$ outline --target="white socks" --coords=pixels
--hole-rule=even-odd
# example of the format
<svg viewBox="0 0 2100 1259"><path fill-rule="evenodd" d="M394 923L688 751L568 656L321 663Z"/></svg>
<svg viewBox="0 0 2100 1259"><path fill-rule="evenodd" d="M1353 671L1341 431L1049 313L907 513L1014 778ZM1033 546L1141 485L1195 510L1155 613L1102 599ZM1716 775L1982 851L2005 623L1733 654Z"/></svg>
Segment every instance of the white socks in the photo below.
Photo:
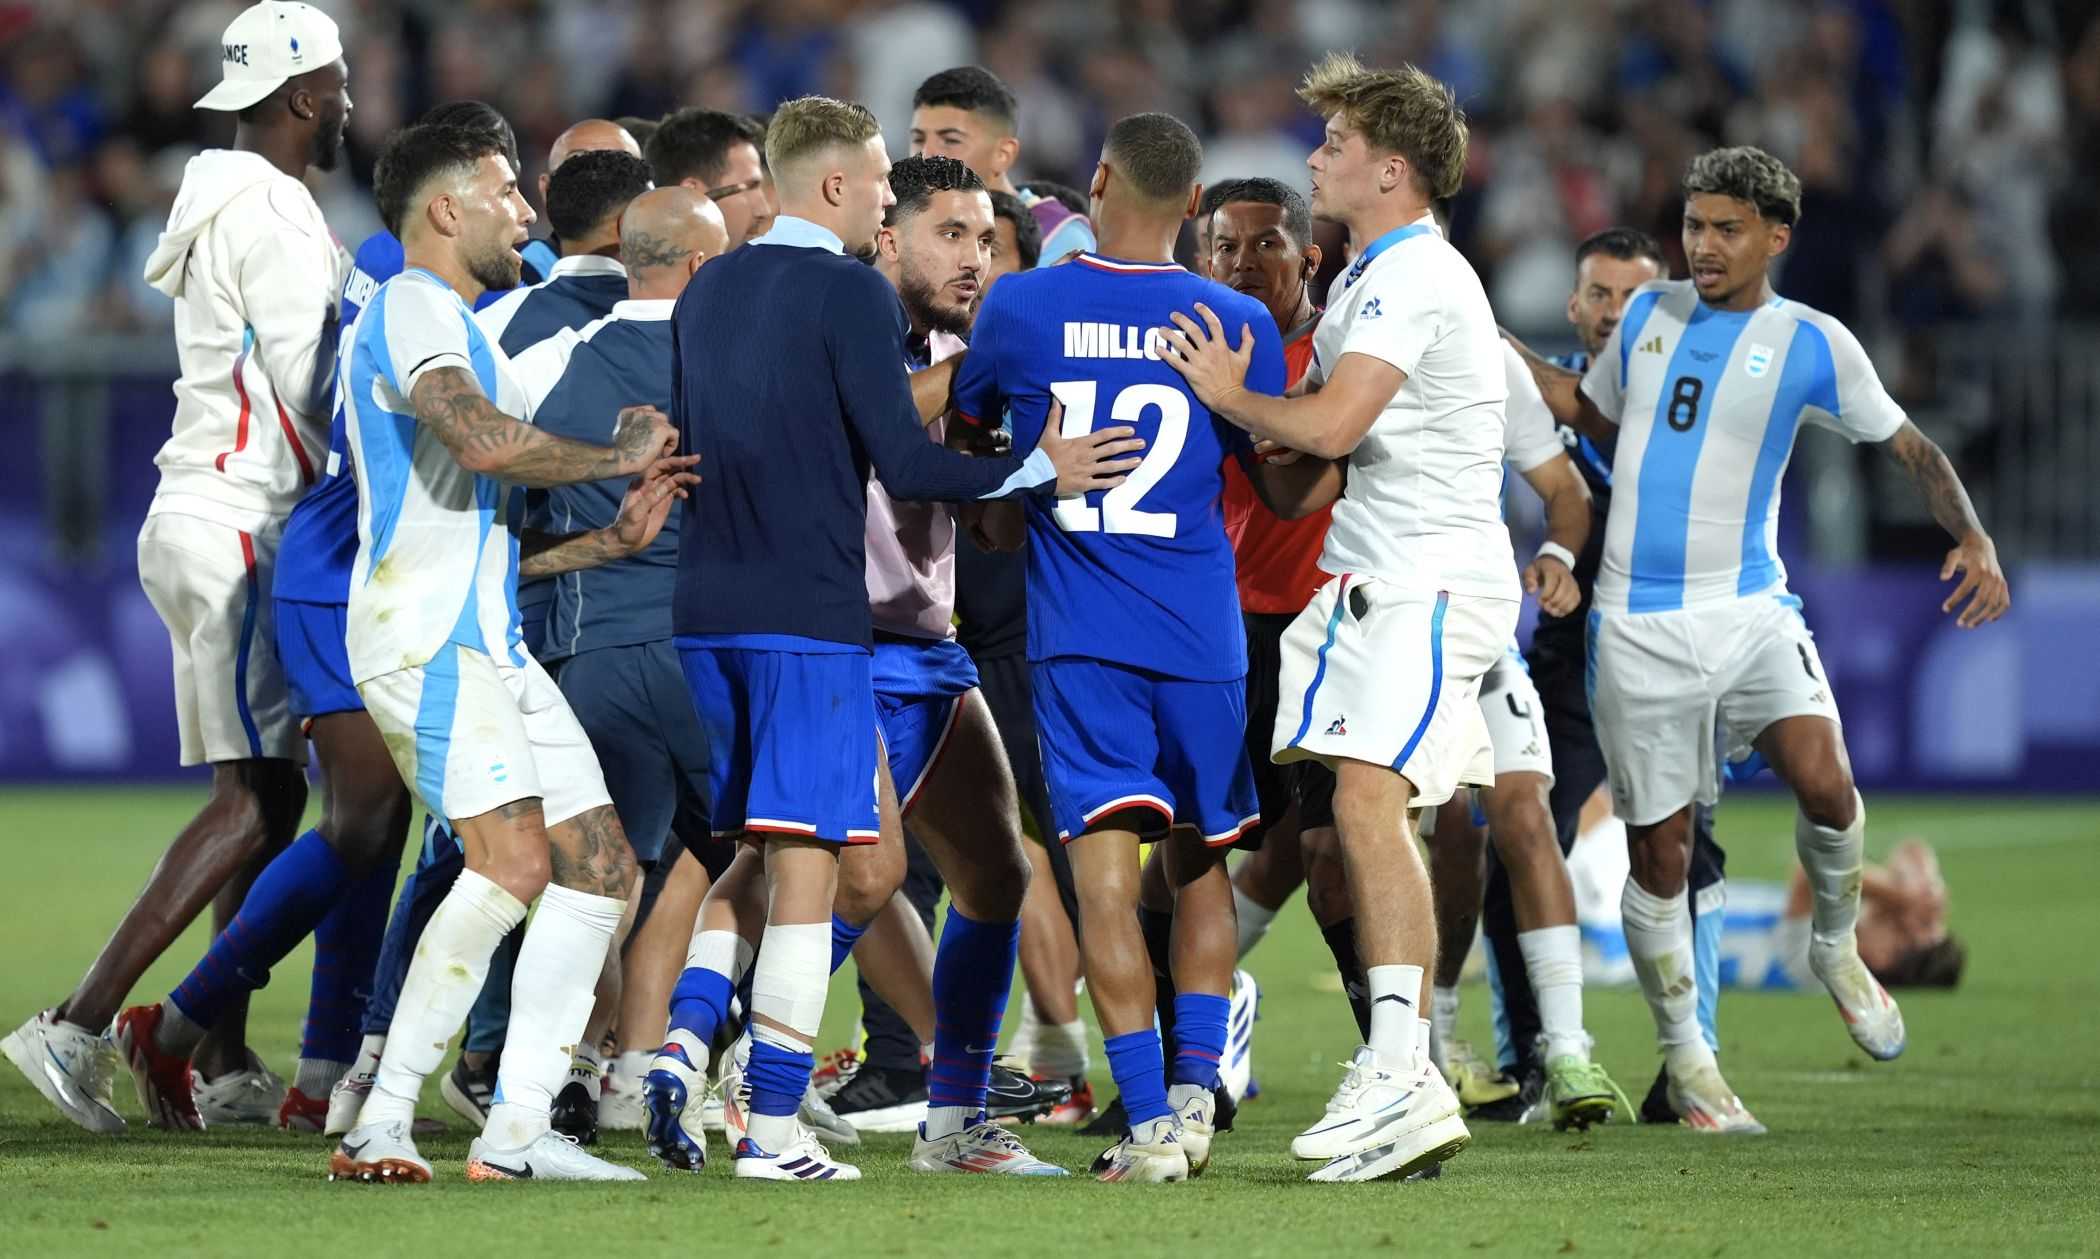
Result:
<svg viewBox="0 0 2100 1259"><path fill-rule="evenodd" d="M1583 982L1579 928L1572 924L1521 931L1517 937L1540 1015L1546 1060L1568 1055L1587 1060L1590 1044L1583 1025L1582 988ZM1689 947L1689 922L1687 917L1686 938ZM1696 991L1692 1007L1696 1017Z"/></svg>
<svg viewBox="0 0 2100 1259"><path fill-rule="evenodd" d="M1037 1023L1032 1050L1029 1060L1031 1074L1045 1078L1069 1080L1085 1076L1089 1069L1089 1049L1086 1024L1082 1019L1060 1024Z"/></svg>
<svg viewBox="0 0 2100 1259"><path fill-rule="evenodd" d="M1697 1019L1698 998L1687 893L1682 891L1670 899L1647 892L1630 875L1622 889L1622 917L1631 960L1657 1026L1659 1043L1674 1064L1703 1054L1710 1060ZM1697 1045L1698 1054L1689 1053Z"/></svg>
<svg viewBox="0 0 2100 1259"><path fill-rule="evenodd" d="M1865 807L1855 791L1855 816L1849 828L1835 830L1815 825L1805 816L1796 814L1796 847L1813 899L1813 929L1819 943L1828 948L1853 936L1860 902L1865 821Z"/></svg>
<svg viewBox="0 0 2100 1259"><path fill-rule="evenodd" d="M482 1137L496 1149L519 1149L547 1132L552 1101L567 1079L573 1056L592 1047L579 1045L595 1001L595 986L625 907L625 901L550 884L541 897L539 911L525 934L515 967L510 1028L500 1062L495 1096Z"/></svg>
<svg viewBox="0 0 2100 1259"><path fill-rule="evenodd" d="M689 947L686 965L687 969L705 969L727 976L733 989L740 984L752 965L755 950L752 944L734 931L709 929L696 932Z"/></svg>
<svg viewBox="0 0 2100 1259"><path fill-rule="evenodd" d="M412 1121L422 1082L441 1065L448 1042L460 1028L485 979L493 952L503 937L525 919L527 907L499 885L470 869L463 870L429 921L419 941L403 985L371 1091L360 1112L359 1125Z"/></svg>
<svg viewBox="0 0 2100 1259"><path fill-rule="evenodd" d="M793 1054L809 1054L819 1032L830 978L831 923L825 922L801 924L767 924L752 975L752 1035L755 1042L765 1042ZM792 1144L798 1121L795 1111L782 1115L749 1114L748 1136L762 1148L778 1152Z"/></svg>
<svg viewBox="0 0 2100 1259"><path fill-rule="evenodd" d="M298 1061L292 1086L309 1099L327 1100L335 1085L348 1074L351 1064L326 1060L302 1058Z"/></svg>
<svg viewBox="0 0 2100 1259"><path fill-rule="evenodd" d="M1441 1069L1447 1061L1447 1048L1455 1035L1461 1007L1460 991L1455 987L1433 986L1430 1023L1431 1031L1429 1046L1429 1056Z"/></svg>
<svg viewBox="0 0 2100 1259"><path fill-rule="evenodd" d="M1424 972L1422 967L1408 965L1379 965L1365 968L1371 1007L1369 1045L1375 1052L1382 1067L1390 1071L1404 1071L1413 1068L1419 1055L1427 1052L1427 1034L1420 1029L1425 1025L1418 1008Z"/></svg>
<svg viewBox="0 0 2100 1259"><path fill-rule="evenodd" d="M1232 891L1237 923L1237 959L1244 959L1267 933L1278 911L1261 905L1245 895L1235 884Z"/></svg>

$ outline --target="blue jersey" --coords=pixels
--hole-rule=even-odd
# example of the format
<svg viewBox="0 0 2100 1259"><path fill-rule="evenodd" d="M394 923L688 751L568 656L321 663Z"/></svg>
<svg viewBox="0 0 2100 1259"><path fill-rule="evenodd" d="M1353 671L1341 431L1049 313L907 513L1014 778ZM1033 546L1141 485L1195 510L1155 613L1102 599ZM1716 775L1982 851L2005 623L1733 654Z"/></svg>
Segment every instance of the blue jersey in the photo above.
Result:
<svg viewBox="0 0 2100 1259"><path fill-rule="evenodd" d="M1251 449L1248 437L1205 409L1161 356L1159 330L1201 300L1218 314L1233 341L1244 324L1256 339L1246 387L1265 394L1282 394L1286 378L1281 340L1269 311L1257 301L1170 264L1130 263L1082 253L1072 264L1005 277L985 298L955 390L958 409L966 416L1011 423L1016 451L1037 445L1053 395L1063 404L1062 433L1077 437L1099 426L1128 424L1146 441L1141 465L1119 487L1029 504L1028 647L1030 660L1077 657L1117 663L1191 681L1232 681L1245 675L1246 657L1232 551L1222 525L1223 460Z"/></svg>
<svg viewBox="0 0 2100 1259"><path fill-rule="evenodd" d="M284 529L273 582L273 596L303 602L337 605L347 604L350 574L358 548L357 520L358 498L350 464L341 398L334 400L329 443L323 478L294 508ZM344 350L360 313L383 283L403 271L402 243L390 233L381 230L360 243L340 298L340 322Z"/></svg>

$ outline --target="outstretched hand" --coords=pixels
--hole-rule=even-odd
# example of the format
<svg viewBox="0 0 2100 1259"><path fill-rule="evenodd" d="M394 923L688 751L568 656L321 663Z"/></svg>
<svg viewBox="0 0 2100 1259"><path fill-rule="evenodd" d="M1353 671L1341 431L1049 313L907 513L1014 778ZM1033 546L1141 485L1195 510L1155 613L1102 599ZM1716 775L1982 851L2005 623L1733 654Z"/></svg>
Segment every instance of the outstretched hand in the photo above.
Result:
<svg viewBox="0 0 2100 1259"><path fill-rule="evenodd" d="M1942 604L1942 612L1952 612L1967 601L1957 618L1957 626L1964 629L1974 628L1998 619L2010 608L2009 584L1999 564L1993 541L1985 533L1971 533L1947 553L1940 575L1942 581L1949 580L1959 571L1964 578Z"/></svg>
<svg viewBox="0 0 2100 1259"><path fill-rule="evenodd" d="M1249 327L1242 325L1237 349L1227 342L1225 329L1216 314L1205 303L1197 302L1194 308L1202 324L1179 312L1170 315L1175 327L1161 330L1168 349L1164 359L1185 377L1198 399L1215 412L1226 398L1243 389L1255 344Z"/></svg>
<svg viewBox="0 0 2100 1259"><path fill-rule="evenodd" d="M676 502L687 497L690 489L700 483L701 478L690 470L700 462L700 455L664 456L659 458L629 484L611 531L617 543L628 554L637 553L649 546L659 534Z"/></svg>

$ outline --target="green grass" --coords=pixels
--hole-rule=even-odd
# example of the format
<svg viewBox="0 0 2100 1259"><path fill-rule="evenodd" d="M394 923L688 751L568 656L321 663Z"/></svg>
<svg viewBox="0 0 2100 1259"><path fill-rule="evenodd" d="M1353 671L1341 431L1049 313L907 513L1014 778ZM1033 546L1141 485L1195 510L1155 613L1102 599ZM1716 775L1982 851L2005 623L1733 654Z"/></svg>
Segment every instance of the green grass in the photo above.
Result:
<svg viewBox="0 0 2100 1259"><path fill-rule="evenodd" d="M1474 1144L1435 1185L1309 1186L1285 1149L1290 1135L1317 1114L1354 1035L1340 998L1321 988L1328 958L1302 910L1290 907L1252 962L1266 992L1255 1048L1263 1096L1247 1106L1202 1182L1159 1188L918 1178L902 1170L905 1138L871 1138L857 1153L866 1181L811 1189L735 1183L722 1159L699 1179L656 1175L647 1186L467 1186L460 1173L467 1133L425 1143L441 1177L432 1188L391 1190L324 1184L325 1143L267 1130L93 1138L59 1119L12 1069L0 1065L0 1242L5 1252L608 1255L752 1249L761 1254L922 1255L981 1248L995 1255L1080 1255L1092 1248L1227 1256L1436 1253L1757 1255L2100 1252L2100 921L2100 809L2091 804L1875 800L1872 847L1915 833L1938 845L1974 961L1960 992L1905 997L1912 1047L1896 1064L1868 1064L1821 997L1728 993L1721 1008L1727 1074L1772 1133L1760 1139L1716 1140L1678 1129L1613 1126L1582 1136L1477 1124ZM11 866L0 927L0 1021L9 1025L64 994L196 799L171 791L25 791L0 795ZM1637 1099L1656 1067L1649 1019L1637 993L1602 990L1587 999L1601 1058ZM1740 800L1722 812L1736 875L1776 877L1790 858L1790 815L1765 800ZM280 1069L294 1055L307 956L302 950L254 1002L255 1045ZM205 942L195 929L134 994L147 1000L167 990ZM1031 1132L1038 1153L1082 1167L1096 1142ZM825 1043L841 1042L853 1013L846 985L835 994ZM1468 988L1464 1030L1487 1042L1485 992ZM637 1137L610 1137L612 1156L645 1166ZM120 1075L120 1109L136 1109Z"/></svg>

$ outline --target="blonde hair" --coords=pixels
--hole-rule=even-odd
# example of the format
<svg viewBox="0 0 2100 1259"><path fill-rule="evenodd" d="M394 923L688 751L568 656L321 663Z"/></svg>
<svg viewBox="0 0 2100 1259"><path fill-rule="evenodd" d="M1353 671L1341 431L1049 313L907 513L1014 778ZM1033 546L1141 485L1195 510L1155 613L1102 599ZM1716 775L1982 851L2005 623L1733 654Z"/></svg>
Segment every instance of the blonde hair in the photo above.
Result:
<svg viewBox="0 0 2100 1259"><path fill-rule="evenodd" d="M781 104L773 114L765 136L764 150L767 166L778 178L788 166L830 148L848 148L862 145L879 133L879 125L873 114L861 104L810 95Z"/></svg>
<svg viewBox="0 0 2100 1259"><path fill-rule="evenodd" d="M1421 191L1433 198L1449 198L1461 187L1466 161L1469 128L1449 86L1410 64L1395 70L1367 70L1352 54L1331 53L1308 72L1299 89L1298 96L1324 118L1339 113L1345 125L1363 134L1369 145L1404 157Z"/></svg>

